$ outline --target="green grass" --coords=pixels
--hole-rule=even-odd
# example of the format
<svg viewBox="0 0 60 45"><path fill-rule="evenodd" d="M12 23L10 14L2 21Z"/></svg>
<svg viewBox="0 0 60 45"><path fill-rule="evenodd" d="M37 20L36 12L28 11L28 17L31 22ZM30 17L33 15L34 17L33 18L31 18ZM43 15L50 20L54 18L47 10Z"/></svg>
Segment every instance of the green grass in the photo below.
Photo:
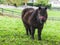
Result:
<svg viewBox="0 0 60 45"><path fill-rule="evenodd" d="M0 17L0 45L60 45L60 21L51 21L51 20L46 22L43 29L42 34L42 40L40 41L38 41L37 36L38 38L37 33L37 29L35 35L35 40L32 40L29 35L28 37L25 32L25 28L24 27L21 19L17 18L13 18L4 16L5 17L1 16Z"/></svg>
<svg viewBox="0 0 60 45"><path fill-rule="evenodd" d="M60 11L54 10L48 10L47 13L48 11L48 16L59 17L60 17Z"/></svg>

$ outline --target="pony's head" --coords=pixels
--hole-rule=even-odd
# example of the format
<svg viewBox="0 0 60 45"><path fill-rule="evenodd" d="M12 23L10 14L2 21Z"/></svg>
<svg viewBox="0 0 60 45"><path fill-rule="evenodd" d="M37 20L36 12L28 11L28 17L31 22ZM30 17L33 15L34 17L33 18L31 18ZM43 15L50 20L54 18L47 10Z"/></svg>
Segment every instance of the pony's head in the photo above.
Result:
<svg viewBox="0 0 60 45"><path fill-rule="evenodd" d="M37 14L37 18L40 23L44 23L46 21L47 15L47 7L41 7L41 5L38 9Z"/></svg>

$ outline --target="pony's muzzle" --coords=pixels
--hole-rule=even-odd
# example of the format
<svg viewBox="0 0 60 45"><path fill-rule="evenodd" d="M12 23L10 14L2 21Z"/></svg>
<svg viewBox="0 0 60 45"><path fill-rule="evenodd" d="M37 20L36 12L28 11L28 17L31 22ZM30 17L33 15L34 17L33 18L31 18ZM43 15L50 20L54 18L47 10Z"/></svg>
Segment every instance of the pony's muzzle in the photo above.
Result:
<svg viewBox="0 0 60 45"><path fill-rule="evenodd" d="M43 16L40 16L39 19L43 21L47 19Z"/></svg>
<svg viewBox="0 0 60 45"><path fill-rule="evenodd" d="M45 22L46 18L44 16L40 16L39 19L41 24Z"/></svg>

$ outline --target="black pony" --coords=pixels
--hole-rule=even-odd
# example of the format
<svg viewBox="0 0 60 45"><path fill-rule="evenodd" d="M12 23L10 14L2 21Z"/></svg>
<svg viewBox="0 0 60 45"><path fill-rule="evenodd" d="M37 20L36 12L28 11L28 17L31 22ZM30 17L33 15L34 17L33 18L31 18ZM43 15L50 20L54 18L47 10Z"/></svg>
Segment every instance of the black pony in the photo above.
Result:
<svg viewBox="0 0 60 45"><path fill-rule="evenodd" d="M26 29L27 36L29 34L30 34L32 39L34 39L34 35L36 27L38 30L38 40L41 40L41 34L45 21L46 23L47 17L47 7L38 7L38 9L34 10L36 9L31 8L27 8L23 10L22 15L22 20Z"/></svg>

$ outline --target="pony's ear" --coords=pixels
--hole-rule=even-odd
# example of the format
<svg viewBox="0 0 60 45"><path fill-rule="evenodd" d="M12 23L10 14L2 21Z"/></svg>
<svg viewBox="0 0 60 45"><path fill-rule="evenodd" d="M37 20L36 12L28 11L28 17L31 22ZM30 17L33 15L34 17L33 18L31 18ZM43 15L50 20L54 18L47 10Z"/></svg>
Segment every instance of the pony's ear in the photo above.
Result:
<svg viewBox="0 0 60 45"><path fill-rule="evenodd" d="M41 9L41 6L38 8Z"/></svg>
<svg viewBox="0 0 60 45"><path fill-rule="evenodd" d="M47 9L47 7L44 8Z"/></svg>
<svg viewBox="0 0 60 45"><path fill-rule="evenodd" d="M47 9L47 6L44 8Z"/></svg>

